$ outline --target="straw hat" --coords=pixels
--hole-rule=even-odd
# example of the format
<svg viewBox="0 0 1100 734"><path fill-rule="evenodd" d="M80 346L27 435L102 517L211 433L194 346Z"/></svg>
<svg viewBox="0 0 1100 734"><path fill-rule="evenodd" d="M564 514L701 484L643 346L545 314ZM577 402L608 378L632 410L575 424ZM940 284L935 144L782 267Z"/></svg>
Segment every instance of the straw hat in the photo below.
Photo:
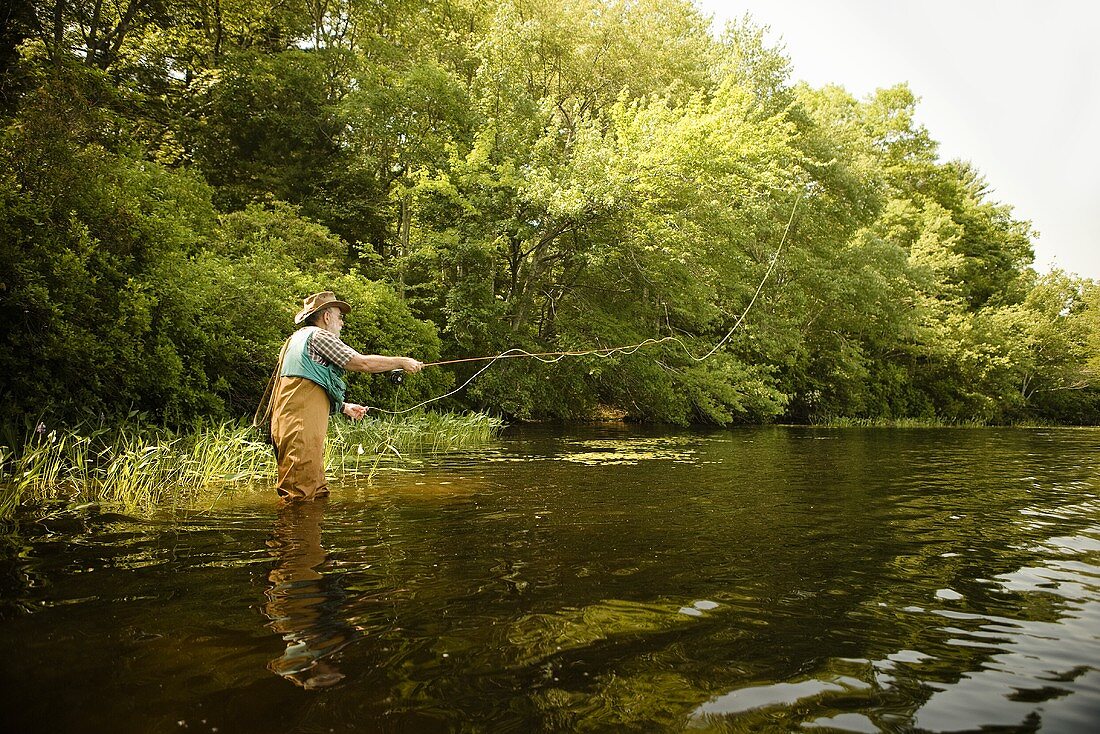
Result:
<svg viewBox="0 0 1100 734"><path fill-rule="evenodd" d="M316 312L322 309L332 307L338 307L344 315L351 311L351 306L346 302L336 299L334 292L328 291L313 294L303 299L303 309L294 317L294 324L300 324Z"/></svg>

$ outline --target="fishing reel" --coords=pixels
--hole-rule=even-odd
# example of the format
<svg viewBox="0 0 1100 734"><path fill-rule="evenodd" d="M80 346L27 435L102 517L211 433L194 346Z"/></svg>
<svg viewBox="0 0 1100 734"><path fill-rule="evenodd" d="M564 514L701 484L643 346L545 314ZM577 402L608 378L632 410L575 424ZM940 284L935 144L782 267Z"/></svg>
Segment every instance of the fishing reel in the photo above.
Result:
<svg viewBox="0 0 1100 734"><path fill-rule="evenodd" d="M405 376L405 371L400 368L391 370L386 374L390 382L395 385L400 385L403 383Z"/></svg>

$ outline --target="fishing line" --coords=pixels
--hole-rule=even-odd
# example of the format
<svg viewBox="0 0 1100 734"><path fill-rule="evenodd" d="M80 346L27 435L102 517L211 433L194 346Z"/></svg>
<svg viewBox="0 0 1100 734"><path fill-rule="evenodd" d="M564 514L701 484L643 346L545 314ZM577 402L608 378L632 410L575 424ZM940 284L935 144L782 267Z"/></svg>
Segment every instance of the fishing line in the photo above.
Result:
<svg viewBox="0 0 1100 734"><path fill-rule="evenodd" d="M648 338L639 343L622 346L584 350L533 353L519 348L513 348L492 356L471 357L425 363L424 367L440 366L452 364L487 361L486 365L480 369L458 387L444 394L430 398L406 409L398 410L387 410L369 405L367 410L392 415L397 415L412 412L432 403L456 395L499 360L514 358L531 358L547 364L555 363L572 356L594 356L605 359L618 354L631 355L643 348L669 342L677 343L693 361L702 362L715 354L722 346L726 344L740 326L762 291L776 264L786 241L802 196L801 192L793 206L781 240L753 296L732 327L718 343L702 356L694 355L689 346L677 336L671 335L659 338Z"/></svg>

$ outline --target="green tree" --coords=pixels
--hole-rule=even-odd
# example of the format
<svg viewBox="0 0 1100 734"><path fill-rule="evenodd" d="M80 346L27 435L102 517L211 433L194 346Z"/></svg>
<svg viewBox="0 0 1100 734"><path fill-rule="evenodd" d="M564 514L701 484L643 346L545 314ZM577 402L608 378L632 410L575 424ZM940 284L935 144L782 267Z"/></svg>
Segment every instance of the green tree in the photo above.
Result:
<svg viewBox="0 0 1100 734"><path fill-rule="evenodd" d="M1003 409L1011 415L1019 415L1028 407L1040 415L1049 414L1052 400L1058 402L1058 392L1086 390L1094 383L1088 371L1089 335L1082 283L1058 270L1040 277L1032 275L1033 284L1022 302L1015 305L988 309L981 314L992 332L992 340L999 348L999 378L1005 381Z"/></svg>
<svg viewBox="0 0 1100 734"><path fill-rule="evenodd" d="M841 88L790 84L790 62L746 16L713 37L708 22L688 0L371 0L40 1L17 5L0 30L2 149L0 153L0 301L15 315L0 333L0 402L15 412L124 413L135 407L170 421L247 413L263 383L297 297L328 287L362 304L346 333L369 349L462 357L521 347L534 351L580 350L666 339L635 354L572 358L550 365L507 360L491 367L464 394L470 404L526 418L583 417L600 411L681 423L915 416L953 420L1097 419L1097 287L1057 272L1042 277L1030 270L1032 232L965 161L941 162L933 136L916 122L917 97L903 84L857 99ZM398 389L374 377L352 385L361 399L403 405L445 390L452 378L434 369ZM457 367L461 381L483 365Z"/></svg>

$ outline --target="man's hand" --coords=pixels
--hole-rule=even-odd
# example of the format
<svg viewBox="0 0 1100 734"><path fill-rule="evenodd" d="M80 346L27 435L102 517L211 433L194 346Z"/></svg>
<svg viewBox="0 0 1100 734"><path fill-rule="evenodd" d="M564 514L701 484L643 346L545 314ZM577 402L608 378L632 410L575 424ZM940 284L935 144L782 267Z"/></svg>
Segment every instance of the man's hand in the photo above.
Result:
<svg viewBox="0 0 1100 734"><path fill-rule="evenodd" d="M412 358L402 357L401 360L401 369L408 373L413 374L419 372L425 365L421 362Z"/></svg>
<svg viewBox="0 0 1100 734"><path fill-rule="evenodd" d="M344 415L353 420L358 420L364 417L368 411L367 407L358 404L344 403L342 411Z"/></svg>

